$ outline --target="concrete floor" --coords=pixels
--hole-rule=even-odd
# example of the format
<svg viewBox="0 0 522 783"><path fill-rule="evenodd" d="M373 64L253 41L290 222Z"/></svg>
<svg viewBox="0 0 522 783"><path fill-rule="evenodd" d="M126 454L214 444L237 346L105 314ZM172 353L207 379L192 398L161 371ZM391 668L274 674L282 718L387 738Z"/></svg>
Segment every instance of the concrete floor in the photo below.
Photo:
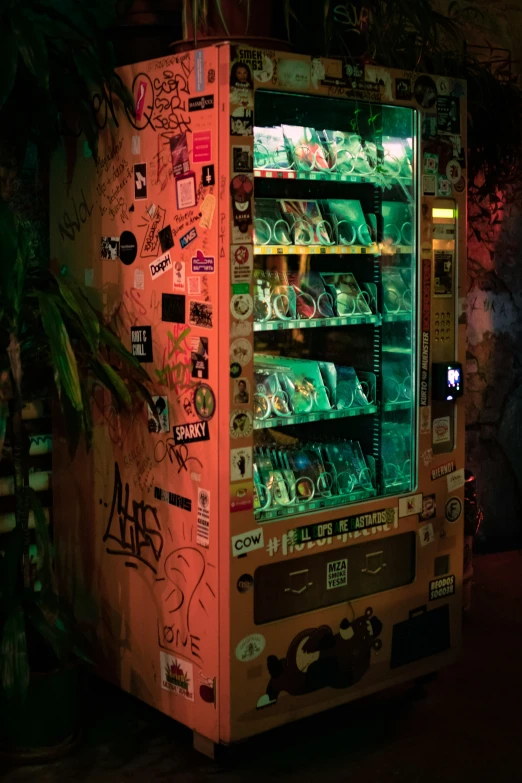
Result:
<svg viewBox="0 0 522 783"><path fill-rule="evenodd" d="M464 649L460 662L440 673L437 680L417 689L394 689L253 739L239 746L215 763L194 752L191 732L144 705L100 682L92 688L88 723L81 742L73 754L51 766L13 769L0 776L4 783L44 783L84 781L91 783L115 783L160 781L182 783L244 781L255 783L275 778L294 783L332 783L340 781L367 783L447 783L458 782L521 783L522 775L522 679L522 551L476 557L472 609L466 621Z"/></svg>

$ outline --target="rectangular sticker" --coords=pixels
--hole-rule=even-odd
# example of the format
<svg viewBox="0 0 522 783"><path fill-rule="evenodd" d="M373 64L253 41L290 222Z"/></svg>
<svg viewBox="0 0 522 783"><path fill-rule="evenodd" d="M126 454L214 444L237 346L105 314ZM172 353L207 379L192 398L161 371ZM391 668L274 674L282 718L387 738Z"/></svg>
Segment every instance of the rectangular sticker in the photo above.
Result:
<svg viewBox="0 0 522 783"><path fill-rule="evenodd" d="M164 490L158 487L154 487L154 498L157 500L163 501L188 512L191 512L192 508L192 501L189 499L175 493Z"/></svg>
<svg viewBox="0 0 522 783"><path fill-rule="evenodd" d="M205 85L204 62L204 50L200 49L196 51L194 56L195 62L195 92L203 92Z"/></svg>
<svg viewBox="0 0 522 783"><path fill-rule="evenodd" d="M288 532L294 546L300 544L323 539L329 537L375 527L382 527L387 530L390 526L398 527L397 516L397 507L384 509L322 523L315 523L299 527Z"/></svg>
<svg viewBox="0 0 522 783"><path fill-rule="evenodd" d="M246 554L249 552L264 548L264 533L263 528L258 528L232 537L231 543L233 556L236 557Z"/></svg>
<svg viewBox="0 0 522 783"><path fill-rule="evenodd" d="M423 195L428 196L436 196L436 191L437 179L435 175L423 175L422 179L423 185Z"/></svg>
<svg viewBox="0 0 522 783"><path fill-rule="evenodd" d="M196 181L194 172L179 177L175 180L176 184L176 193L177 209L181 210L196 206L197 201L196 190Z"/></svg>
<svg viewBox="0 0 522 783"><path fill-rule="evenodd" d="M197 529L197 536L196 540L198 545L208 548L209 546L209 536L210 506L210 491L198 487Z"/></svg>
<svg viewBox="0 0 522 783"><path fill-rule="evenodd" d="M131 140L132 150L132 154L138 156L141 152L141 148L140 137L139 135L137 136L132 136L132 142Z"/></svg>
<svg viewBox="0 0 522 783"><path fill-rule="evenodd" d="M435 541L435 535L432 522L420 527L418 532L419 534L420 545L423 547L429 545Z"/></svg>
<svg viewBox="0 0 522 783"><path fill-rule="evenodd" d="M174 242L171 225L168 225L162 229L158 233L158 237L160 244L162 252L166 252L174 246Z"/></svg>
<svg viewBox="0 0 522 783"><path fill-rule="evenodd" d="M215 169L213 164L202 166L202 183L204 187L207 187L215 185Z"/></svg>
<svg viewBox="0 0 522 783"><path fill-rule="evenodd" d="M423 505L422 500L422 493L418 494L399 498L399 518L421 513Z"/></svg>
<svg viewBox="0 0 522 783"><path fill-rule="evenodd" d="M101 258L107 260L117 260L119 256L119 237L111 237L101 236Z"/></svg>
<svg viewBox="0 0 522 783"><path fill-rule="evenodd" d="M209 441L209 427L207 421L197 421L199 422L181 424L173 427L174 445L181 445L205 441Z"/></svg>
<svg viewBox="0 0 522 783"><path fill-rule="evenodd" d="M192 257L192 273L212 273L215 271L214 264L215 259L211 256L205 257L199 250L196 257Z"/></svg>
<svg viewBox="0 0 522 783"><path fill-rule="evenodd" d="M216 199L214 195L210 193L206 195L201 204L201 213L202 217L199 224L202 228L208 229L212 226L216 203Z"/></svg>
<svg viewBox="0 0 522 783"><path fill-rule="evenodd" d="M419 521L425 522L435 517L436 515L436 496L434 493L427 495L423 496L422 510L419 516Z"/></svg>
<svg viewBox="0 0 522 783"><path fill-rule="evenodd" d="M189 317L188 322L190 326L200 327L209 329L213 327L213 304L199 301L195 301L189 300Z"/></svg>
<svg viewBox="0 0 522 783"><path fill-rule="evenodd" d="M331 561L327 563L327 578L326 589L329 590L348 585L348 572L347 559L339 559L341 560Z"/></svg>
<svg viewBox="0 0 522 783"><path fill-rule="evenodd" d="M193 138L192 140L193 144L192 159L195 164L197 162L202 163L211 161L212 154L211 131L201 131L193 133Z"/></svg>
<svg viewBox="0 0 522 783"><path fill-rule="evenodd" d="M158 255L159 235L163 227L166 215L166 211L163 207L158 207L151 205L143 217L144 223L139 224L139 228L145 226L145 230L140 253L141 258L151 257L153 258Z"/></svg>
<svg viewBox="0 0 522 783"><path fill-rule="evenodd" d="M192 227L186 234L181 237L179 241L180 243L180 247L183 249L189 245L193 241L197 238L197 231L195 227Z"/></svg>
<svg viewBox="0 0 522 783"><path fill-rule="evenodd" d="M141 121L143 113L145 101L145 97L147 88L147 81L141 80L138 84L138 88L136 100L135 105L135 119L139 122Z"/></svg>
<svg viewBox="0 0 522 783"><path fill-rule="evenodd" d="M449 575L430 581L429 586L429 601L432 601L447 597L455 594L456 588L456 580L454 575Z"/></svg>
<svg viewBox="0 0 522 783"><path fill-rule="evenodd" d="M147 403L148 417L148 429L150 433L169 433L170 431L169 421L168 400L167 396L153 396L152 399L155 405L156 411L159 421L157 421L149 405Z"/></svg>
<svg viewBox="0 0 522 783"><path fill-rule="evenodd" d="M242 146L235 146L232 148L233 154L233 169L235 173L253 172L252 148L246 145Z"/></svg>
<svg viewBox="0 0 522 783"><path fill-rule="evenodd" d="M171 137L169 141L170 152L171 156L172 172L175 177L185 174L189 171L190 167L189 151L186 132Z"/></svg>
<svg viewBox="0 0 522 783"><path fill-rule="evenodd" d="M446 416L433 419L432 428L433 432L432 436L433 440L433 444L437 444L450 442L451 438L450 417Z"/></svg>
<svg viewBox="0 0 522 783"><path fill-rule="evenodd" d="M431 406L425 406L420 408L420 435L431 435Z"/></svg>
<svg viewBox="0 0 522 783"><path fill-rule="evenodd" d="M252 246L242 244L231 246L231 283L251 282L253 271L253 259Z"/></svg>
<svg viewBox="0 0 522 783"><path fill-rule="evenodd" d="M162 321L174 323L185 323L185 295L162 293Z"/></svg>
<svg viewBox="0 0 522 783"><path fill-rule="evenodd" d="M185 293L185 262L179 261L174 262L173 281L173 290L181 293Z"/></svg>
<svg viewBox="0 0 522 783"><path fill-rule="evenodd" d="M451 461L431 470L431 479L432 481L447 475L452 472L456 470L456 466L454 461Z"/></svg>
<svg viewBox="0 0 522 783"><path fill-rule="evenodd" d="M239 481L252 478L252 447L243 447L239 448L231 449L230 456L230 471L231 481Z"/></svg>
<svg viewBox="0 0 522 783"><path fill-rule="evenodd" d="M192 346L191 355L191 377L202 380L208 379L209 368L208 339L207 337L199 337L199 336L194 339L196 344Z"/></svg>
<svg viewBox="0 0 522 783"><path fill-rule="evenodd" d="M464 486L465 480L465 472L464 467L448 475L447 476L447 482L448 494Z"/></svg>
<svg viewBox="0 0 522 783"><path fill-rule="evenodd" d="M132 355L136 357L140 362L144 363L153 362L152 333L152 326L136 326L131 328L131 337Z"/></svg>
<svg viewBox="0 0 522 783"><path fill-rule="evenodd" d="M144 290L144 273L142 269L138 268L134 270L134 288L138 290Z"/></svg>
<svg viewBox="0 0 522 783"><path fill-rule="evenodd" d="M187 291L189 295L201 295L201 277L187 277Z"/></svg>
<svg viewBox="0 0 522 783"><path fill-rule="evenodd" d="M236 483L230 486L230 512L238 512L252 509L254 507L253 492L253 485L251 481Z"/></svg>
<svg viewBox="0 0 522 783"><path fill-rule="evenodd" d="M460 98L447 95L439 95L437 99L437 129L440 134L456 135L460 134Z"/></svg>
<svg viewBox="0 0 522 783"><path fill-rule="evenodd" d="M134 164L134 200L143 200L147 198L147 163L140 163L138 164Z"/></svg>
<svg viewBox="0 0 522 783"><path fill-rule="evenodd" d="M189 112L205 110L214 108L214 95L205 95L195 98L188 98L188 110Z"/></svg>
<svg viewBox="0 0 522 783"><path fill-rule="evenodd" d="M170 251L168 251L154 261L149 264L149 266L151 277L154 280L163 275L164 273L173 268L173 265L171 256Z"/></svg>
<svg viewBox="0 0 522 783"><path fill-rule="evenodd" d="M434 250L434 296L438 298L447 298L452 296L453 292L453 251L449 250Z"/></svg>
<svg viewBox="0 0 522 783"><path fill-rule="evenodd" d="M429 398L430 344L431 292L431 257L422 257L422 303L421 326L422 330L421 337L421 365L420 388L420 399L419 403L420 407L427 407Z"/></svg>
<svg viewBox="0 0 522 783"><path fill-rule="evenodd" d="M194 703L194 675L192 663L186 661L162 651L160 651L160 664L162 689L169 691Z"/></svg>

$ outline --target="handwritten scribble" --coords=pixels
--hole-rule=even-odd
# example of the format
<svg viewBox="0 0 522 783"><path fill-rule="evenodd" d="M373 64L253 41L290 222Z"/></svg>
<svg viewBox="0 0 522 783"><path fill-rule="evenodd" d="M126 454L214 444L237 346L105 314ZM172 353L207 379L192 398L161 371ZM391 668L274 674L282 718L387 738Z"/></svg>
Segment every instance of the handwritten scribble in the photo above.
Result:
<svg viewBox="0 0 522 783"><path fill-rule="evenodd" d="M188 463L193 462L197 463L199 467L203 467L201 462L197 457L189 456L188 448L186 444L176 446L173 438L168 438L165 440L161 440L156 443L154 451L154 457L157 463L161 463L167 456L171 464L177 463L178 467L178 474L183 470L188 471Z"/></svg>

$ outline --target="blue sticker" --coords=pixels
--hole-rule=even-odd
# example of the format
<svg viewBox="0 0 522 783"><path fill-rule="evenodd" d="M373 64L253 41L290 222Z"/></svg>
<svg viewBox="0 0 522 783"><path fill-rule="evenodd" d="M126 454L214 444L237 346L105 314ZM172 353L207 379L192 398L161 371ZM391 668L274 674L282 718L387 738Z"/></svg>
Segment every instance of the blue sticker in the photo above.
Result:
<svg viewBox="0 0 522 783"><path fill-rule="evenodd" d="M205 88L204 65L204 50L197 50L195 53L195 92L202 92Z"/></svg>
<svg viewBox="0 0 522 783"><path fill-rule="evenodd" d="M197 232L195 227L192 227L186 234L180 238L180 245L182 249L184 248L194 240L197 238Z"/></svg>

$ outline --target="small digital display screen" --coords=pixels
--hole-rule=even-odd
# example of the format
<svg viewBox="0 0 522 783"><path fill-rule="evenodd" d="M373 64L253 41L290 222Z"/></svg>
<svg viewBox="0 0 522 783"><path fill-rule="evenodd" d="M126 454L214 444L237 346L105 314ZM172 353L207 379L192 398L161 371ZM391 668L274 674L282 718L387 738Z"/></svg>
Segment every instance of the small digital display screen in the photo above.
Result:
<svg viewBox="0 0 522 783"><path fill-rule="evenodd" d="M458 391L460 388L460 382L461 370L458 368L448 368L447 375L447 381L448 391Z"/></svg>

